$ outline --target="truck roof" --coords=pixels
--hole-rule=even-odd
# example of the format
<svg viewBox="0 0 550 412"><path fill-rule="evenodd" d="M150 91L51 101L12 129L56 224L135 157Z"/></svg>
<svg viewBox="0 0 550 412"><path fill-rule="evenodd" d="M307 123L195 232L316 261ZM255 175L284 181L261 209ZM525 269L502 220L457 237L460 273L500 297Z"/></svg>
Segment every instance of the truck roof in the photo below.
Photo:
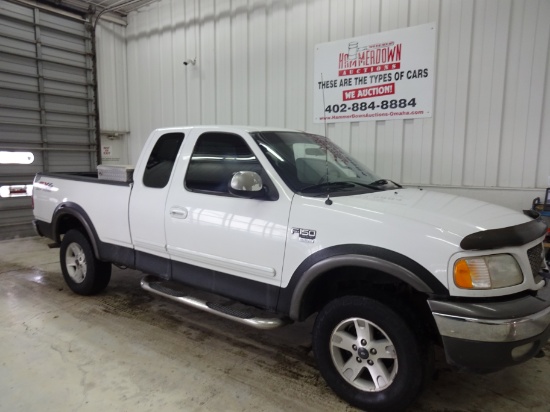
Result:
<svg viewBox="0 0 550 412"><path fill-rule="evenodd" d="M185 126L177 127L161 128L155 129L162 132L175 131L180 131L196 129L213 130L240 132L250 132L273 131L279 131L296 132L299 130L293 129L289 129L276 127L256 126L234 125L197 125L195 126Z"/></svg>

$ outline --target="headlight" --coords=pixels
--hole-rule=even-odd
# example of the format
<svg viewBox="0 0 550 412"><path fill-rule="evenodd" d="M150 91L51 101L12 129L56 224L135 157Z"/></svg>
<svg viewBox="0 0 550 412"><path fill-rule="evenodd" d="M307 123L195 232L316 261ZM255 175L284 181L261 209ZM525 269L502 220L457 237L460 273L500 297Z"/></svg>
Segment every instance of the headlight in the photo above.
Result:
<svg viewBox="0 0 550 412"><path fill-rule="evenodd" d="M523 283L523 275L517 262L511 255L503 254L486 256L467 258L463 258L456 261L454 267L454 279L455 283L459 288L468 289L493 289L507 287Z"/></svg>

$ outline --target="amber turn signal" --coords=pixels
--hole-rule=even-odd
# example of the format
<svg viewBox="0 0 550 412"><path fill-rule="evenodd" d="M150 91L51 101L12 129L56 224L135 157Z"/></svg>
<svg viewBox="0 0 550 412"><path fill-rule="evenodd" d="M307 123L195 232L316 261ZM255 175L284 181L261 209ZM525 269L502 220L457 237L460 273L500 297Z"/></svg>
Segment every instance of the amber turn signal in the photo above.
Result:
<svg viewBox="0 0 550 412"><path fill-rule="evenodd" d="M472 289L473 285L469 266L464 259L460 259L455 265L454 270L454 277L455 283L458 287L468 289Z"/></svg>

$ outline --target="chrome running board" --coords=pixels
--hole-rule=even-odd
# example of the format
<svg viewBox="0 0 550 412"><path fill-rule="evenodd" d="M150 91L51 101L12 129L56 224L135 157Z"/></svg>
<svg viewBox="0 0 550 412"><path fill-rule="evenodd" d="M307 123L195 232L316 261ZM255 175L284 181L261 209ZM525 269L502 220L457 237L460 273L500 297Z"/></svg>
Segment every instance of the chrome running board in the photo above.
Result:
<svg viewBox="0 0 550 412"><path fill-rule="evenodd" d="M167 284L168 282L151 275L148 275L141 279L141 287L147 291L161 296L182 304L238 322L262 330L274 329L292 322L290 320L279 318L267 318L257 317L243 310L238 310L216 303L205 301L176 290L172 288Z"/></svg>

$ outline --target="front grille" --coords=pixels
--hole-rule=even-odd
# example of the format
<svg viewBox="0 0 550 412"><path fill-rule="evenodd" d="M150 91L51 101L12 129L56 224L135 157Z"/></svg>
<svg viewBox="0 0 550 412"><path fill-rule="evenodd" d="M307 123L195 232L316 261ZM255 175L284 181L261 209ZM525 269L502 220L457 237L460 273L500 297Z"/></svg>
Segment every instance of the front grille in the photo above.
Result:
<svg viewBox="0 0 550 412"><path fill-rule="evenodd" d="M538 244L527 251L527 253L531 268L534 277L535 283L541 282L542 278L539 274L540 270L541 271L543 259L543 248L542 244Z"/></svg>

